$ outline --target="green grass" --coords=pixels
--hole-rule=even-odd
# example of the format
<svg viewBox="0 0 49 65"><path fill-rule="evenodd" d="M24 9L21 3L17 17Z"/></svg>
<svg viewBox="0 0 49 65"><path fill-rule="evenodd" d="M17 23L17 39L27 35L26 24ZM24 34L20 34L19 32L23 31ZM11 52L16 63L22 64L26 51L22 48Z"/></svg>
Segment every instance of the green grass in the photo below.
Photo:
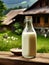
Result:
<svg viewBox="0 0 49 65"><path fill-rule="evenodd" d="M21 48L21 35L17 35L12 32L8 30L9 31L4 32L0 32L0 51L8 51L12 48ZM37 52L42 53L47 52L45 53L49 52L49 37L45 38L44 36L38 35L37 36ZM7 34L9 35L7 36L11 38L8 38L7 39L3 37L5 34ZM12 39L12 37L13 37L13 38ZM16 39L13 39L14 38Z"/></svg>
<svg viewBox="0 0 49 65"><path fill-rule="evenodd" d="M45 53L49 52L49 37L45 38L44 36L38 35L37 36L37 52L43 52L41 53L47 52Z"/></svg>
<svg viewBox="0 0 49 65"><path fill-rule="evenodd" d="M17 35L11 32L11 31L7 31L8 32L0 33L0 51L9 51L11 48L21 48L21 35L18 36L18 35ZM5 34L8 34L8 37L10 37L10 38L8 38L7 39L3 37ZM12 38L12 37L14 37ZM14 38L14 39L13 39Z"/></svg>

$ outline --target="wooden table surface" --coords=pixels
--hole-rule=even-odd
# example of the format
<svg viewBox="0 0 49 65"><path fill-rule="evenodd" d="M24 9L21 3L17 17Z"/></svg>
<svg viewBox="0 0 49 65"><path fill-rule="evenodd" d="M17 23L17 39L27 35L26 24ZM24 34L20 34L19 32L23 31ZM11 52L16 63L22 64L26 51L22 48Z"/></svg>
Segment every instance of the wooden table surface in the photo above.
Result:
<svg viewBox="0 0 49 65"><path fill-rule="evenodd" d="M24 58L21 56L17 56L10 52L0 52L0 65L38 65L42 64L47 65L48 64L49 65L49 53L37 53L36 56L37 54L36 58L32 59L28 59Z"/></svg>

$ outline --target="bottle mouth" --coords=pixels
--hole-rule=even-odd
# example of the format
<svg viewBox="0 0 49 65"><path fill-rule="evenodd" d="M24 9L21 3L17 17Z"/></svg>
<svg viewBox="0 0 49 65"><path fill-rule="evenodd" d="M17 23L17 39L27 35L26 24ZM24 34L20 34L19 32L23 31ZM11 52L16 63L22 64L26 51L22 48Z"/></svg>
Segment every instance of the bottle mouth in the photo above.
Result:
<svg viewBox="0 0 49 65"><path fill-rule="evenodd" d="M31 21L32 21L32 16L25 16L25 20L26 22Z"/></svg>
<svg viewBox="0 0 49 65"><path fill-rule="evenodd" d="M25 16L25 19L28 20L32 19L32 16Z"/></svg>

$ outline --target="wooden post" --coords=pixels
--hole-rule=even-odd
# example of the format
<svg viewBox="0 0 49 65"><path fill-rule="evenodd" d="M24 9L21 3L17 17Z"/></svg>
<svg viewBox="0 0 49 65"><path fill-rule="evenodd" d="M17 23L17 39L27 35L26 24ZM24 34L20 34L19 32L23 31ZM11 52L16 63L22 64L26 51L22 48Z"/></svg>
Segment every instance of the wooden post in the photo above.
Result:
<svg viewBox="0 0 49 65"><path fill-rule="evenodd" d="M36 19L36 26L38 26L37 20L37 16Z"/></svg>
<svg viewBox="0 0 49 65"><path fill-rule="evenodd" d="M44 26L44 17L41 16L40 19L40 24L43 28Z"/></svg>

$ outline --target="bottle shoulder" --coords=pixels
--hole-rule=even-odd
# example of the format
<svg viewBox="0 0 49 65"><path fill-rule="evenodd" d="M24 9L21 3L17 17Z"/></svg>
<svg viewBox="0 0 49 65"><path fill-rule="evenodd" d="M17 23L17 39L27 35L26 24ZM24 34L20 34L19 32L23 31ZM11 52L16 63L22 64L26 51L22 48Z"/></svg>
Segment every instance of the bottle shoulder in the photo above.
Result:
<svg viewBox="0 0 49 65"><path fill-rule="evenodd" d="M36 34L36 32L34 31L28 31L28 32L25 30L23 30L22 34Z"/></svg>
<svg viewBox="0 0 49 65"><path fill-rule="evenodd" d="M27 27L25 27L22 33L23 34L36 34L36 32L34 28L32 27L31 31L30 29L29 31Z"/></svg>

